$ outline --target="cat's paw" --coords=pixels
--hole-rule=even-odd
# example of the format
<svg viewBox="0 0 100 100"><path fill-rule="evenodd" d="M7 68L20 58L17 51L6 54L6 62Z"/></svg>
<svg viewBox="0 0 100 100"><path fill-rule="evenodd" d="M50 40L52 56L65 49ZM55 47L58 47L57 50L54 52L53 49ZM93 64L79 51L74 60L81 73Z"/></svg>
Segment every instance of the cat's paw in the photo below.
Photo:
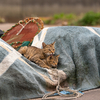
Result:
<svg viewBox="0 0 100 100"><path fill-rule="evenodd" d="M44 67L50 69L52 67L46 66Z"/></svg>

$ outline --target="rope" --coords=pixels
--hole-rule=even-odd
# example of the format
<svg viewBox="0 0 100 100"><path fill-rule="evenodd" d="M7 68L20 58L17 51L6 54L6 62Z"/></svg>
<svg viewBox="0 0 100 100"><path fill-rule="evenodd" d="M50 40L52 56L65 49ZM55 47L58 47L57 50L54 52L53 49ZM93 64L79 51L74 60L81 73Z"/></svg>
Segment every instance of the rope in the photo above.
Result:
<svg viewBox="0 0 100 100"><path fill-rule="evenodd" d="M65 88L62 88L60 85L60 80L61 76L57 69L54 69L57 71L58 77L58 83L56 87L56 90L52 92L45 94L42 98L42 100L48 100L48 98L47 97L52 95L56 93L58 93L59 96L63 96L68 98L65 98L65 100L78 98L79 97L83 95L76 90L69 89L69 87ZM72 93L70 94L61 94L60 91L68 91ZM54 99L53 97L53 100L58 100L56 98ZM64 100L63 98L62 100Z"/></svg>
<svg viewBox="0 0 100 100"><path fill-rule="evenodd" d="M21 24L21 21L19 21L19 25L23 26L22 27L16 35L19 35L20 33L26 26L30 21L31 21L33 20L29 20L24 26Z"/></svg>

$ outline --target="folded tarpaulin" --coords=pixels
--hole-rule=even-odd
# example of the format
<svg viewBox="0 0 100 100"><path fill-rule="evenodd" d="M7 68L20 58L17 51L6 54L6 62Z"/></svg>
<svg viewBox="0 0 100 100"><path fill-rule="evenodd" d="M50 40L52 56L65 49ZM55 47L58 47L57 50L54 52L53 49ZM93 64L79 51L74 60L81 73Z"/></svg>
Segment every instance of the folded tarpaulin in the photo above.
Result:
<svg viewBox="0 0 100 100"><path fill-rule="evenodd" d="M58 71L61 75L61 83L63 87L69 86L71 88L81 90L81 91L86 90L92 89L97 87L100 86L100 58L100 28L87 27L71 26L58 26L60 27L55 27L45 28L38 34L35 36L32 45L36 46L40 48L41 48L42 44L43 41L47 44L49 44L55 41L55 50L56 48L55 54L60 54L58 66ZM54 90L56 85L57 85L57 75L54 71L50 69L42 68L24 57L9 45L1 39L0 40L0 100L17 100L41 97L46 93L50 92Z"/></svg>

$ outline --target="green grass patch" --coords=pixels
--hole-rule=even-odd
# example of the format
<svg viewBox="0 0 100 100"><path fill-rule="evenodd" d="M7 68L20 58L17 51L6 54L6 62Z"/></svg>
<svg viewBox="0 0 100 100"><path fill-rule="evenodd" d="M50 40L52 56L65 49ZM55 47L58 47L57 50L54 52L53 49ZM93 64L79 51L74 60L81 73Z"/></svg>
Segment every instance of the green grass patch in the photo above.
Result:
<svg viewBox="0 0 100 100"><path fill-rule="evenodd" d="M92 26L99 25L100 23L100 13L99 12L95 12L89 11L91 12L88 12L84 14L76 15L72 13L68 14L61 13L59 14L55 14L50 18L52 19L46 20L45 19L44 24L57 24L58 22L61 23L65 21L66 23L67 21L67 25L71 25L78 26L76 25L81 26L86 26L87 25Z"/></svg>
<svg viewBox="0 0 100 100"><path fill-rule="evenodd" d="M59 14L55 14L50 18L52 19L44 20L44 24L57 24L59 22L67 21L69 25L74 19L75 21L76 15L71 13L72 14L67 14L61 13Z"/></svg>
<svg viewBox="0 0 100 100"><path fill-rule="evenodd" d="M81 19L76 22L76 25L82 25L83 26L88 25L92 26L100 24L100 13L96 12L91 12L93 11L89 12L88 12L85 14L84 15Z"/></svg>

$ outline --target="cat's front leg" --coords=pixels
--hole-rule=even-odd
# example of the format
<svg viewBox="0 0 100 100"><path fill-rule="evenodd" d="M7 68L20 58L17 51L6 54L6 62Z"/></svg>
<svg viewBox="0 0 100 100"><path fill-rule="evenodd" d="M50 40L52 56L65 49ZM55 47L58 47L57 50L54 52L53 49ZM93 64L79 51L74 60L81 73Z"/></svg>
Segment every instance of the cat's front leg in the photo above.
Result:
<svg viewBox="0 0 100 100"><path fill-rule="evenodd" d="M44 61L37 57L33 57L29 60L31 61L44 68L46 68L50 69L51 68L47 65L46 65Z"/></svg>

